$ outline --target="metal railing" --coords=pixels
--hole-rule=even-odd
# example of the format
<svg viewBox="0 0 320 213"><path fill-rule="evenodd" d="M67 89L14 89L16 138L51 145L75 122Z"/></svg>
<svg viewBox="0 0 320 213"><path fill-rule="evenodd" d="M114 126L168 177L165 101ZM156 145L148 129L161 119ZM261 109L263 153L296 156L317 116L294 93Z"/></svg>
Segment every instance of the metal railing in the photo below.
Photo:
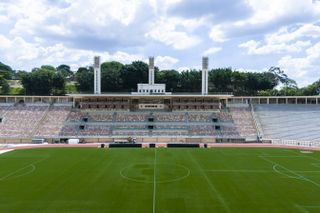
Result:
<svg viewBox="0 0 320 213"><path fill-rule="evenodd" d="M249 104L250 108L251 114L253 118L254 123L257 131L257 135L259 140L263 140L262 139L264 135L263 136L263 131L260 123L257 117L256 118L256 114L255 114L253 105L251 103Z"/></svg>
<svg viewBox="0 0 320 213"><path fill-rule="evenodd" d="M320 147L320 140L309 141L305 140L294 140L278 139L268 139L270 140L272 144L277 145L295 146L310 147Z"/></svg>

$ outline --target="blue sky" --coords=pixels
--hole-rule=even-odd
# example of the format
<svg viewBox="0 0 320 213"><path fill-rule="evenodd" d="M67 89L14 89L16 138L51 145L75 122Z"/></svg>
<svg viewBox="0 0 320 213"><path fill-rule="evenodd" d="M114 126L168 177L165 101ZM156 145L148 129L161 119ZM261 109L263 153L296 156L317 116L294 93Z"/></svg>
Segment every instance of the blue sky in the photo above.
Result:
<svg viewBox="0 0 320 213"><path fill-rule="evenodd" d="M201 64L201 57L205 55L210 57L210 68L223 67L230 67L241 70L254 71L266 70L271 66L280 66L291 77L297 81L299 86L304 86L320 79L320 1L314 0L116 0L0 0L0 61L9 64L15 69L22 69L27 70L45 64L57 65L65 63L71 65L73 69L91 64L94 55L101 55L104 61L116 60L125 63L137 60L147 61L148 56L155 56L157 66L161 69L176 69L199 68Z"/></svg>

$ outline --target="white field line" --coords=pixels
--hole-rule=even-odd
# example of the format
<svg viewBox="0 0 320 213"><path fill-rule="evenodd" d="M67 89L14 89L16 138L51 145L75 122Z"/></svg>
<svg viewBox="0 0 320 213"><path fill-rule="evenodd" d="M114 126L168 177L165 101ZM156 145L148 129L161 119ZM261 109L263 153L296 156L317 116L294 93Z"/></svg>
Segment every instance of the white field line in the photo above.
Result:
<svg viewBox="0 0 320 213"><path fill-rule="evenodd" d="M320 163L311 163L311 165L313 165L315 167L320 168Z"/></svg>
<svg viewBox="0 0 320 213"><path fill-rule="evenodd" d="M320 208L320 205L298 205L303 207L306 208Z"/></svg>
<svg viewBox="0 0 320 213"><path fill-rule="evenodd" d="M173 179L163 180L162 181L156 180L156 182L157 184L168 183L176 182L182 180L186 178L190 175L191 172L190 169L182 165L176 164L160 164L157 166L161 165L165 165L169 166L174 165L172 166L177 166L186 170L187 171L185 175ZM131 167L136 164L132 164L126 167L125 167L119 172L121 177L128 180L139 183L144 183L153 184L154 182L154 180L147 181L143 181L128 177L124 173L125 170Z"/></svg>
<svg viewBox="0 0 320 213"><path fill-rule="evenodd" d="M298 177L294 175L293 176L285 173L286 172L283 172L277 169L278 165L280 167L278 164L274 164L273 166L273 170L277 173L288 177L288 178L292 178L300 180L304 180L300 177Z"/></svg>
<svg viewBox="0 0 320 213"><path fill-rule="evenodd" d="M207 175L201 167L199 163L193 156L189 151L188 153L194 163L197 164L198 167L209 186L211 190L216 196L220 202L223 206L226 211L227 212L231 213L232 212L228 205L221 194L215 187L212 183ZM213 197L215 197L214 195Z"/></svg>
<svg viewBox="0 0 320 213"><path fill-rule="evenodd" d="M296 155L294 156L290 155L292 156L280 155L279 156L273 155L260 155L257 157L264 157L279 158L305 158L305 156Z"/></svg>
<svg viewBox="0 0 320 213"><path fill-rule="evenodd" d="M209 169L207 170L203 170L207 172L225 173L272 173L275 171L269 170L255 170L239 169L233 169L235 170L231 169Z"/></svg>
<svg viewBox="0 0 320 213"><path fill-rule="evenodd" d="M297 172L291 170L275 162L264 157L259 156L262 158L262 159L274 165L272 166L275 166L276 165L284 169L285 170L286 170L293 174L302 180L306 181L313 184L314 185L320 188L320 184L302 175L297 173Z"/></svg>
<svg viewBox="0 0 320 213"><path fill-rule="evenodd" d="M296 154L296 156L301 156L305 158L314 160L318 162L320 162L320 159L317 158L309 155L305 155L299 154L295 152L292 150L285 150L288 152Z"/></svg>
<svg viewBox="0 0 320 213"><path fill-rule="evenodd" d="M43 159L38 160L27 165L8 174L7 175L0 178L0 181L4 180L9 177L17 173L30 166L34 168L33 169L32 173L35 169L35 165L33 164L36 164L46 159L47 158L43 158ZM20 176L22 176L21 174ZM29 172L28 173L29 175Z"/></svg>
<svg viewBox="0 0 320 213"><path fill-rule="evenodd" d="M303 213L308 213L311 212L307 209L319 209L320 207L319 205L303 205L295 204L294 206L298 209Z"/></svg>
<svg viewBox="0 0 320 213"><path fill-rule="evenodd" d="M300 210L300 212L304 213L308 213L310 212L303 207L303 206L295 204L294 206L298 209Z"/></svg>
<svg viewBox="0 0 320 213"><path fill-rule="evenodd" d="M19 172L20 171L21 171L26 168L27 168L32 165L34 164L29 164L25 166L10 173L5 176L0 178L0 181L4 180L9 177Z"/></svg>
<svg viewBox="0 0 320 213"><path fill-rule="evenodd" d="M156 159L157 161L156 154L156 148L153 150L155 150L154 153L154 173L153 177L154 175L153 182L153 213L157 212L156 211L156 180L157 182L156 177Z"/></svg>
<svg viewBox="0 0 320 213"><path fill-rule="evenodd" d="M7 149L5 150L0 150L0 154L3 154L7 152L13 151L13 149Z"/></svg>
<svg viewBox="0 0 320 213"><path fill-rule="evenodd" d="M272 170L257 170L239 169L209 169L205 170L202 170L206 172L219 173L275 173L273 172L280 173L274 169ZM294 171L292 172L305 173L320 173L320 170L303 170L299 171ZM277 163L275 166L279 166Z"/></svg>

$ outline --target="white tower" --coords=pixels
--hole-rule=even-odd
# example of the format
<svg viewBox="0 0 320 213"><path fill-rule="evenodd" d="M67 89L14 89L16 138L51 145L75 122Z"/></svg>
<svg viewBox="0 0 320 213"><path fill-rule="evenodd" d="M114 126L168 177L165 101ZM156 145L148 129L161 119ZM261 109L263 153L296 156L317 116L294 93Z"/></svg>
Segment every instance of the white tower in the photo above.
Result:
<svg viewBox="0 0 320 213"><path fill-rule="evenodd" d="M148 74L149 79L149 83L150 85L154 85L154 57L149 57L149 76Z"/></svg>
<svg viewBox="0 0 320 213"><path fill-rule="evenodd" d="M202 95L207 95L208 93L208 69L209 61L208 57L203 57L202 60Z"/></svg>
<svg viewBox="0 0 320 213"><path fill-rule="evenodd" d="M93 65L94 69L94 94L101 94L101 71L100 60L100 56L95 56L94 59L94 67Z"/></svg>

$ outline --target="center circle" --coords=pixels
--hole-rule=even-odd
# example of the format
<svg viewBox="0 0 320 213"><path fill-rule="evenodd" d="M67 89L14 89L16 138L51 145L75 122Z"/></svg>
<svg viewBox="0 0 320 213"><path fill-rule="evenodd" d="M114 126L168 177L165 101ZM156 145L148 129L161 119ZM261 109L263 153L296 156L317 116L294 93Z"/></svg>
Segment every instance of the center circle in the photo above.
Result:
<svg viewBox="0 0 320 213"><path fill-rule="evenodd" d="M166 183L178 181L184 179L190 175L190 170L186 167L182 165L174 164L166 164L158 163L160 164L146 163L136 163L138 164L133 164L122 169L120 172L121 177L128 180L136 182L145 183Z"/></svg>

